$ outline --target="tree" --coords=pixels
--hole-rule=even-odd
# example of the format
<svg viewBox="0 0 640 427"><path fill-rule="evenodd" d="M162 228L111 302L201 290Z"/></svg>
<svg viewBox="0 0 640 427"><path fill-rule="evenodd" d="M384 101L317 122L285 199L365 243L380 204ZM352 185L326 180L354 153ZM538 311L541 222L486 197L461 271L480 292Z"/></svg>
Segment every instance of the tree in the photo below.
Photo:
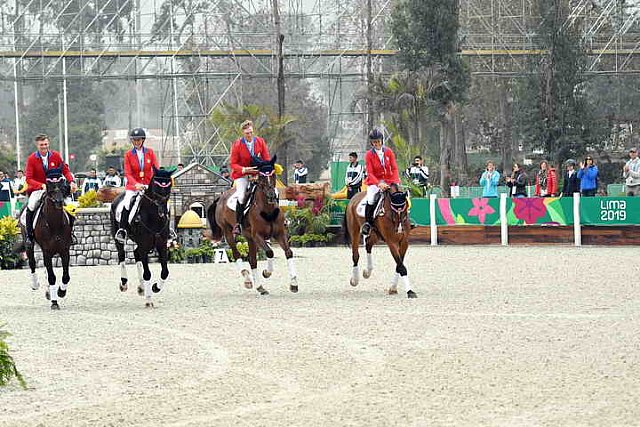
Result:
<svg viewBox="0 0 640 427"><path fill-rule="evenodd" d="M399 59L406 69L412 73L438 74L441 82L429 93L429 97L437 106L440 125L440 184L445 193L450 178L456 178L458 182L466 178L466 154L463 119L459 107L465 100L470 78L468 68L458 55L459 45L458 33L459 27L459 0L401 0L394 9L392 15L392 31L399 49Z"/></svg>

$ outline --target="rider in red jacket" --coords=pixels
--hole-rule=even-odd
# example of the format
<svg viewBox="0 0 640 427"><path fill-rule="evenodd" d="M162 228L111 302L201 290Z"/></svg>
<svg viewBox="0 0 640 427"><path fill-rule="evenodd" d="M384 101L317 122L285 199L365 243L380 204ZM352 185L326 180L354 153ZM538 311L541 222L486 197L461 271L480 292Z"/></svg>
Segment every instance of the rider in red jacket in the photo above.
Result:
<svg viewBox="0 0 640 427"><path fill-rule="evenodd" d="M378 192L387 190L391 184L400 184L400 180L395 156L391 149L383 145L383 134L379 129L375 128L369 133L369 140L373 148L365 153L365 162L367 174L366 182L367 188L365 216L366 220L362 227L361 233L365 236L369 235L372 226L374 222L373 216Z"/></svg>
<svg viewBox="0 0 640 427"><path fill-rule="evenodd" d="M237 222L232 232L236 235L242 234L242 223L244 218L245 198L246 192L249 182L247 175L254 175L258 173L257 168L252 166L253 162L253 158L259 158L264 161L270 160L270 155L265 140L259 137L253 136L253 124L250 120L246 120L241 126L243 137L235 141L231 147L230 160L230 164L232 171L231 177L234 181L234 185L236 189L235 195L237 202L235 209Z"/></svg>
<svg viewBox="0 0 640 427"><path fill-rule="evenodd" d="M60 169L65 178L69 184L72 193L77 190L77 186L67 164L63 160L59 153L49 149L49 139L47 135L43 134L38 134L35 139L35 144L38 150L32 154L26 159L25 174L27 186L27 193L29 196L26 213L26 236L25 245L30 248L33 244L33 223L36 210L46 190L46 171L50 169ZM75 218L71 217L72 225Z"/></svg>

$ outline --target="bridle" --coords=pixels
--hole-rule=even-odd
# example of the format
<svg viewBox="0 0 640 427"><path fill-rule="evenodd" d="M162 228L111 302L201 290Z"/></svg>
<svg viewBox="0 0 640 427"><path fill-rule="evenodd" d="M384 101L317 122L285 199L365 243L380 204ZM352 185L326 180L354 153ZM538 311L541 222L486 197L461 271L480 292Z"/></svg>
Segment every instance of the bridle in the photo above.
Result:
<svg viewBox="0 0 640 427"><path fill-rule="evenodd" d="M165 182L161 182L156 179L152 179L152 185L147 187L144 192L141 193L143 198L153 204L156 208L157 216L164 224L160 230L155 230L149 227L143 220L142 215L138 212L140 224L148 231L154 234L161 234L167 229L169 225L167 205L170 196L170 192L165 196L161 196L152 190L154 185L164 189L172 187L172 181Z"/></svg>

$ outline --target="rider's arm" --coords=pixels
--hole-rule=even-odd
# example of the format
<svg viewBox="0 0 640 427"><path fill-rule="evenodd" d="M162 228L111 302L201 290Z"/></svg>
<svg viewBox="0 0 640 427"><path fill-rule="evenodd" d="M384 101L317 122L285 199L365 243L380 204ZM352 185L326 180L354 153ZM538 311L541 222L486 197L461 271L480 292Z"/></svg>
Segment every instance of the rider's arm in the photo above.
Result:
<svg viewBox="0 0 640 427"><path fill-rule="evenodd" d="M37 162L41 162L38 158L32 157L28 157L25 169L25 173L26 181L28 185L28 188L33 189L30 191L42 189L43 183L36 180L34 176L34 168L38 166Z"/></svg>
<svg viewBox="0 0 640 427"><path fill-rule="evenodd" d="M133 171L131 165L129 161L129 153L128 151L125 155L124 163L125 175L127 179L128 183L130 183L133 185L140 183L139 178Z"/></svg>

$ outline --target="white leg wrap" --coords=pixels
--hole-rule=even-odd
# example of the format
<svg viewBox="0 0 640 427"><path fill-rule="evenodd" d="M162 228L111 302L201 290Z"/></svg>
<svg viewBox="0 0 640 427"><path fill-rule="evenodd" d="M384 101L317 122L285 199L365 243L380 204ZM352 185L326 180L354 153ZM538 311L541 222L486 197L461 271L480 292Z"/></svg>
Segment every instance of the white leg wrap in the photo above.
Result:
<svg viewBox="0 0 640 427"><path fill-rule="evenodd" d="M405 289L406 292L412 290L408 276L409 275L404 275L406 276L401 276Z"/></svg>
<svg viewBox="0 0 640 427"><path fill-rule="evenodd" d="M272 271L273 273L274 267L273 262L273 258L268 258L267 261L267 271L271 273Z"/></svg>
<svg viewBox="0 0 640 427"><path fill-rule="evenodd" d="M391 289L395 290L397 287L400 276L400 274L396 272L395 272L392 278L391 283Z"/></svg>
<svg viewBox="0 0 640 427"><path fill-rule="evenodd" d="M59 286L59 287L62 291L66 291L66 290L68 286L68 284L61 283Z"/></svg>
<svg viewBox="0 0 640 427"><path fill-rule="evenodd" d="M251 274L254 285L257 287L261 286L259 279L260 276L258 272L258 271L257 267L256 269L251 269Z"/></svg>
<svg viewBox="0 0 640 427"><path fill-rule="evenodd" d="M119 264L120 266L121 278L128 278L127 273L125 262L124 261Z"/></svg>
<svg viewBox="0 0 640 427"><path fill-rule="evenodd" d="M152 286L151 281L149 281L143 280L144 290L144 295L147 301L150 301L153 293L152 290Z"/></svg>
<svg viewBox="0 0 640 427"><path fill-rule="evenodd" d="M165 285L169 278L168 276L167 279L164 279L160 278L157 283L157 287L161 290L163 289Z"/></svg>
<svg viewBox="0 0 640 427"><path fill-rule="evenodd" d="M287 259L288 270L290 279L292 279L297 278L297 274L294 261L294 257Z"/></svg>
<svg viewBox="0 0 640 427"><path fill-rule="evenodd" d="M367 269L370 273L373 269L373 257L371 253L367 253Z"/></svg>
<svg viewBox="0 0 640 427"><path fill-rule="evenodd" d="M30 274L31 282L31 286L33 290L38 290L40 285L39 285L37 273L35 272L31 273Z"/></svg>
<svg viewBox="0 0 640 427"><path fill-rule="evenodd" d="M357 282L359 278L359 266L354 266L352 270L352 278Z"/></svg>
<svg viewBox="0 0 640 427"><path fill-rule="evenodd" d="M57 301L58 297L57 294L58 286L56 285L49 285L49 289L50 297L51 302Z"/></svg>
<svg viewBox="0 0 640 427"><path fill-rule="evenodd" d="M140 284L143 284L144 282L143 275L144 271L142 262L140 261L139 260L136 264L138 276L138 278L140 282Z"/></svg>
<svg viewBox="0 0 640 427"><path fill-rule="evenodd" d="M237 260L236 258L235 264L238 271L238 272L242 273L242 271L247 270L244 265L244 261L240 258L238 258Z"/></svg>

